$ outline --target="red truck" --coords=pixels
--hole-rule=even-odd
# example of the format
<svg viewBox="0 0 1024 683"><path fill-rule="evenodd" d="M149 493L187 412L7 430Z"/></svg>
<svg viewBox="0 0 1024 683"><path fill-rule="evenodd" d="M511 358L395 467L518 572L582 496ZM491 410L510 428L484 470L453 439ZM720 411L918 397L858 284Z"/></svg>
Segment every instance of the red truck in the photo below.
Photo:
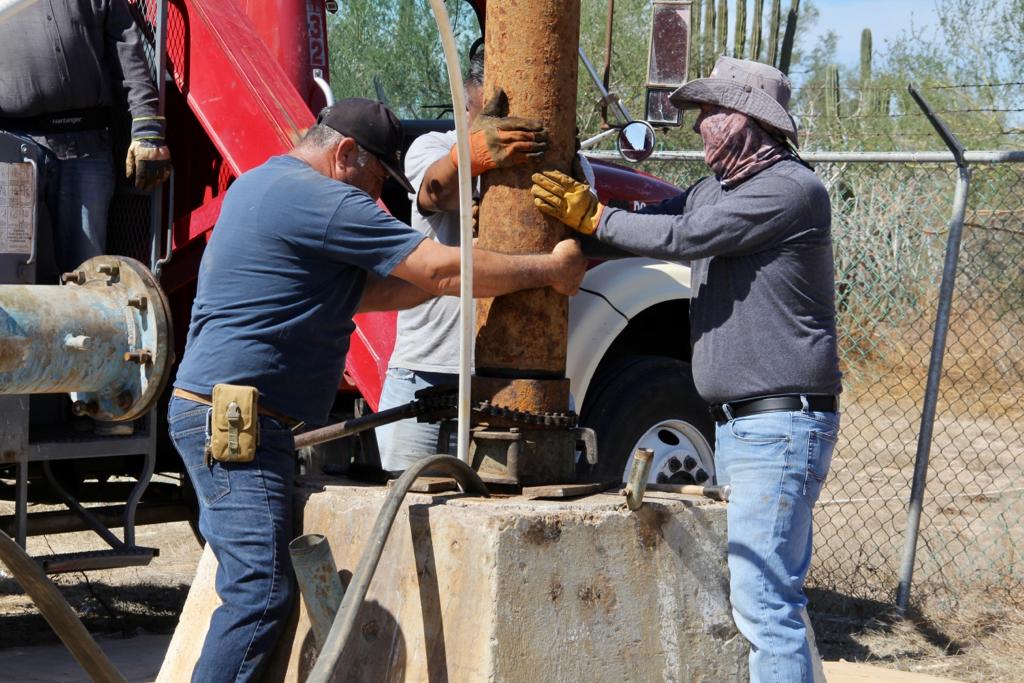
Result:
<svg viewBox="0 0 1024 683"><path fill-rule="evenodd" d="M169 303L176 355L181 358L201 257L228 187L241 173L290 148L329 99L327 13L338 4L316 0L130 0L138 22L153 47L154 72L167 74L160 82L174 167L172 180L153 196L120 187L111 212L110 252L138 258L155 272ZM699 484L713 477L711 421L691 382L688 318L689 270L685 265L631 258L598 263L589 270L580 293L571 301L567 373L582 424L594 428L598 438L598 464L578 466L582 477L623 477L637 446L655 449L652 481ZM0 520L24 544L25 535L123 525L123 540L106 533L113 550L105 557L53 559L46 568L57 571L146 562L153 553L133 546L133 525L179 519L188 491L167 482L147 486L153 471L176 473L181 465L163 435L167 392L149 415L137 421L134 436L102 437L72 433L67 409L54 396L0 397L0 491L16 503L15 513ZM336 411L340 418L358 409L358 399L375 410L394 341L395 314L358 315ZM633 167L594 160L598 196L605 203L641 206L676 195L679 189ZM385 188L383 200L389 212L408 222L410 199L396 186ZM408 145L417 134L453 128L451 119L404 120ZM657 104L664 101L665 84L648 83L648 117L660 125L669 123ZM28 270L0 254L0 283L26 281ZM28 500L65 502L70 511L27 514ZM678 24L688 3L654 2L654 6ZM482 32L486 21L486 0L465 0ZM125 501L129 503L82 510L78 502ZM0 142L0 165L18 157ZM581 58L600 89L596 73L581 52ZM381 0L381 13L399 0ZM643 144L653 145L653 129L643 124L650 137Z"/></svg>

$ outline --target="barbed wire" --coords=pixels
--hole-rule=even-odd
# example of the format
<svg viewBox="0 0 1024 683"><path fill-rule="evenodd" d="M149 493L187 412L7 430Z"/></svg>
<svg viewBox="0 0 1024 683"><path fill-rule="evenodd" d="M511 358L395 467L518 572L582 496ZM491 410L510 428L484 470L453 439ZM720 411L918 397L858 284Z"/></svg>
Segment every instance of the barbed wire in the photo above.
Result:
<svg viewBox="0 0 1024 683"><path fill-rule="evenodd" d="M937 109L933 111L938 114L992 113L1019 113L1024 112L1024 108L981 107L981 108L949 109ZM883 113L861 113L841 115L837 118L846 119L885 119L915 117L924 117L923 112L909 112ZM793 113L794 117L813 118L836 117L835 114L824 112L802 112L798 111Z"/></svg>
<svg viewBox="0 0 1024 683"><path fill-rule="evenodd" d="M793 89L794 93L805 91L819 91L839 89L845 91L859 92L874 91L901 92L905 86L895 84L887 86L851 86L845 85L833 86L825 85L801 86ZM969 88L1024 86L1024 81L1008 81L1010 82L986 83L972 83L937 85L928 85L918 86L920 90L935 90Z"/></svg>

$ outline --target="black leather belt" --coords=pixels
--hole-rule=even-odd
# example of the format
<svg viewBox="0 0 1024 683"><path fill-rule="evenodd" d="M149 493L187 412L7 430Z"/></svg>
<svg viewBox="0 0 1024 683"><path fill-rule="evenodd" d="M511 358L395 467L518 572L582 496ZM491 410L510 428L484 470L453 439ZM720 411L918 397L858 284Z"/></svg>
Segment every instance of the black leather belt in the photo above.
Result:
<svg viewBox="0 0 1024 683"><path fill-rule="evenodd" d="M111 124L112 113L110 107L98 107L89 109L71 110L22 118L10 118L0 116L0 129L18 131L36 135L75 132L108 128Z"/></svg>
<svg viewBox="0 0 1024 683"><path fill-rule="evenodd" d="M809 394L790 394L783 395L745 399L710 406L709 410L714 420L719 424L725 424L730 418L738 418L763 413L802 410L804 406L802 397L806 398L809 410L816 412L837 412L839 403L838 397L833 395ZM724 409L728 405L730 416Z"/></svg>

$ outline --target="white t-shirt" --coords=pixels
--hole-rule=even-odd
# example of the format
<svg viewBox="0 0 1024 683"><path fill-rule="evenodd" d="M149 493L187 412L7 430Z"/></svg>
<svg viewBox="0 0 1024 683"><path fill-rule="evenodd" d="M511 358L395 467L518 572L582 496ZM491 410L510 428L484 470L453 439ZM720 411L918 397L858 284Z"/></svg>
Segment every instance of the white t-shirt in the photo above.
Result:
<svg viewBox="0 0 1024 683"><path fill-rule="evenodd" d="M415 307L398 312L395 347L388 366L426 372L458 373L459 340L458 324L459 314L459 298L454 296L439 296ZM415 140L405 155L405 171L415 193L409 196L412 202L411 224L413 228L447 246L458 246L460 242L459 211L441 212L425 215L418 208L417 195L427 169L436 161L449 153L457 140L455 131L426 133Z"/></svg>
<svg viewBox="0 0 1024 683"><path fill-rule="evenodd" d="M395 347L389 363L390 368L401 368L423 372L458 373L459 341L459 297L441 295L416 307L398 312ZM405 171L415 192L410 197L412 202L411 227L443 244L457 247L460 243L459 211L441 212L425 215L418 208L417 195L427 169L440 158L449 154L457 139L455 131L425 133L413 142L405 156ZM584 174L591 188L595 187L593 168L582 154L580 158Z"/></svg>

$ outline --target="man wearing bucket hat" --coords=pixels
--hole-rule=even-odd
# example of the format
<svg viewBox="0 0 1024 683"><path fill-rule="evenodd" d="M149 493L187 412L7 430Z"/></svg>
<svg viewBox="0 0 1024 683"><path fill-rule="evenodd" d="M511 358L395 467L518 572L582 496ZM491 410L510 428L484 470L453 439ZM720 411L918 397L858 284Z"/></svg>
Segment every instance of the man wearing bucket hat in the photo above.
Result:
<svg viewBox="0 0 1024 683"><path fill-rule="evenodd" d="M295 469L293 431L303 424L325 424L340 381L356 311L396 309L419 304L431 296L459 292L459 249L438 244L387 214L377 205L385 179L391 177L409 193L412 189L401 168L402 127L391 111L379 102L352 98L325 109L296 147L241 175L226 193L217 223L203 254L186 347L168 411L168 430L196 492L200 510L199 528L218 561L216 588L222 603L214 612L192 680L204 683L258 680L290 609L293 592L287 543L292 539L292 485ZM512 256L475 249L473 264L474 294L485 297L548 285L565 294L575 293L587 264L574 240L563 240L548 254ZM217 447L218 435L233 430L234 445L226 451ZM217 398L227 392L239 399L223 405ZM258 434L242 445L242 428Z"/></svg>
<svg viewBox="0 0 1024 683"><path fill-rule="evenodd" d="M788 111L791 83L774 67L722 56L709 77L691 81L672 94L672 102L681 109L700 109L694 128L703 138L706 161L713 173L674 198L636 213L602 206L580 182L556 171L533 175L535 206L580 232L634 254L691 263L693 295L690 305L693 376L716 421L716 474L718 482L733 487L727 514L731 604L738 628L751 643L751 681L791 682L815 680L821 673L806 616L803 584L811 557L812 510L829 469L839 424L838 395L841 390L836 336L830 202L824 185L796 154L797 126Z"/></svg>

